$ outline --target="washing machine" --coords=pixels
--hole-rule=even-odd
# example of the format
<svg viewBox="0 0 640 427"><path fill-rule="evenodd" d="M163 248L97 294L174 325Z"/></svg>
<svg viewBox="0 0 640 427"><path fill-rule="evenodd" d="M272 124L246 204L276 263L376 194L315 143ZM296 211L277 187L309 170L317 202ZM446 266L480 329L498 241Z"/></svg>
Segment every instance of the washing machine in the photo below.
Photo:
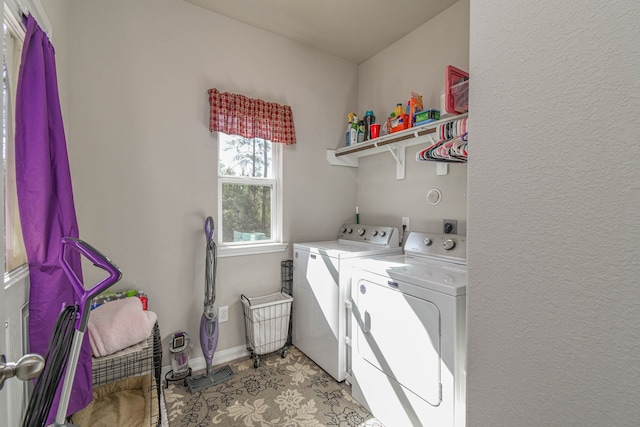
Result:
<svg viewBox="0 0 640 427"><path fill-rule="evenodd" d="M407 238L404 248L404 255L359 260L355 265L351 285L351 321L352 353L351 380L353 397L370 410L373 415L385 425L400 426L415 426L460 427L465 425L466 347L466 238L459 235L411 232Z"/></svg>
<svg viewBox="0 0 640 427"><path fill-rule="evenodd" d="M347 334L349 317L347 313L347 306L349 301L351 272L354 261L363 257L374 258L387 255L402 253L398 229L393 227L356 224L345 224L340 227L336 240L294 244L293 274L293 293L295 301L292 307L292 341L295 346L335 379L340 382L346 379L349 352L347 346L348 339Z"/></svg>

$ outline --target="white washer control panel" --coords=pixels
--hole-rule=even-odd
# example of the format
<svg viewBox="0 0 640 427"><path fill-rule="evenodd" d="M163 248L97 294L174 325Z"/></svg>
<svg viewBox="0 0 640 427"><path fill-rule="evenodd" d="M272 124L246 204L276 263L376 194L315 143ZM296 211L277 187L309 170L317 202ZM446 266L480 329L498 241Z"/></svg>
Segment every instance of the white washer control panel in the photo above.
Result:
<svg viewBox="0 0 640 427"><path fill-rule="evenodd" d="M395 247L399 246L399 232L397 228L385 226L376 226L360 224L343 224L340 228L338 235L338 240L354 242L358 242L391 247Z"/></svg>

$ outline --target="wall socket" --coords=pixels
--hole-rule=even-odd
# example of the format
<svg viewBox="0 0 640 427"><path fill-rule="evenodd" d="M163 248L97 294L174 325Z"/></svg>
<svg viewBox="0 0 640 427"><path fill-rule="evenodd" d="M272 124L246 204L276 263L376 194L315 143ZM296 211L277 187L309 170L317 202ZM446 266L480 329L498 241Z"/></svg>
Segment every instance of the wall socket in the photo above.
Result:
<svg viewBox="0 0 640 427"><path fill-rule="evenodd" d="M457 234L457 220L451 219L443 219L443 233L448 234Z"/></svg>
<svg viewBox="0 0 640 427"><path fill-rule="evenodd" d="M406 230L409 230L409 217L402 217L402 225L405 226Z"/></svg>
<svg viewBox="0 0 640 427"><path fill-rule="evenodd" d="M228 306L222 306L218 308L218 319L219 323L226 322L228 321Z"/></svg>

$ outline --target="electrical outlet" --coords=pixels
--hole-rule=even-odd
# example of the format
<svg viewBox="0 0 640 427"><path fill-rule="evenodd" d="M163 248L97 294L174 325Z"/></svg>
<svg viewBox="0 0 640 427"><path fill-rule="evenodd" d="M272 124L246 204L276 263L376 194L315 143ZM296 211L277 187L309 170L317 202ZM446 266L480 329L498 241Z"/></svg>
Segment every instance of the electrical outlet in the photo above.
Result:
<svg viewBox="0 0 640 427"><path fill-rule="evenodd" d="M222 306L218 308L218 319L219 323L226 322L228 321L228 306Z"/></svg>
<svg viewBox="0 0 640 427"><path fill-rule="evenodd" d="M406 227L405 228L407 231L409 228L409 217L402 217L402 225Z"/></svg>
<svg viewBox="0 0 640 427"><path fill-rule="evenodd" d="M443 219L443 232L447 234L457 234L457 220L451 219Z"/></svg>

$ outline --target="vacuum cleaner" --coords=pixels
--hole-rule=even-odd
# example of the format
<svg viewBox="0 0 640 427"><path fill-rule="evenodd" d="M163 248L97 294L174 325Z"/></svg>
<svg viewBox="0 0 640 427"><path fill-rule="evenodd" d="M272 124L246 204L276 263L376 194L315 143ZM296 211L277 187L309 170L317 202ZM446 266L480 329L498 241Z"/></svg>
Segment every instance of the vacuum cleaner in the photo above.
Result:
<svg viewBox="0 0 640 427"><path fill-rule="evenodd" d="M88 324L92 299L118 281L122 275L121 271L111 260L87 243L81 240L69 237L63 237L60 259L63 270L68 277L75 293L75 305L65 307L57 318L47 352L44 370L38 379L27 407L23 421L22 427L44 427L64 371L65 373L55 420L53 427L73 426L66 422L66 415L84 335ZM69 250L74 250L87 258L97 267L106 271L108 275L89 290L85 290L84 286L73 270L67 257Z"/></svg>
<svg viewBox="0 0 640 427"><path fill-rule="evenodd" d="M187 377L186 382L191 393L197 392L233 378L235 374L229 365L224 366L212 371L212 364L213 358L217 345L219 333L218 324L218 320L214 306L216 295L215 285L217 266L217 248L214 239L215 229L213 219L209 216L205 221L206 251L204 312L201 318L200 329L200 341L202 350L206 363L206 371L203 375Z"/></svg>

